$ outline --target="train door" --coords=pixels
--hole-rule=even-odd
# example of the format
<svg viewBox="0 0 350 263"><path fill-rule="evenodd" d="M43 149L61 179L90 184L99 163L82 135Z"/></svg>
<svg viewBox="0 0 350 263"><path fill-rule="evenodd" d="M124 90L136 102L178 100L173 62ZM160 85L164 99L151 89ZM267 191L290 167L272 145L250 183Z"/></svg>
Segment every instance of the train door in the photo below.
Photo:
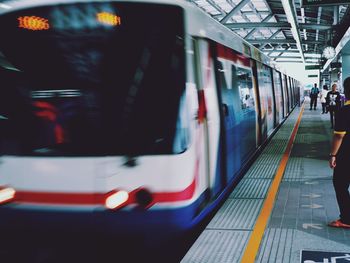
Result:
<svg viewBox="0 0 350 263"><path fill-rule="evenodd" d="M269 73L271 77L271 87L273 106L273 120L272 125L274 129L277 125L277 123L276 125L278 116L277 105L278 107L277 102L275 90L274 83L273 69L271 68L269 68Z"/></svg>
<svg viewBox="0 0 350 263"><path fill-rule="evenodd" d="M289 90L290 97L289 98L291 111L293 109L294 103L294 94L293 85L291 77L287 77Z"/></svg>
<svg viewBox="0 0 350 263"><path fill-rule="evenodd" d="M273 77L275 94L276 110L276 125L280 124L282 122L284 114L283 111L283 98L281 82L281 74L274 69L273 72Z"/></svg>
<svg viewBox="0 0 350 263"><path fill-rule="evenodd" d="M226 169L227 181L232 181L237 174L256 148L257 142L256 132L258 128L257 122L256 105L256 96L254 87L252 67L252 61L244 56L224 46L217 44L217 65L218 87L220 92L221 98L222 120L224 133L225 149L226 163L225 165Z"/></svg>
<svg viewBox="0 0 350 263"><path fill-rule="evenodd" d="M260 99L261 111L261 118L262 136L262 140L265 141L267 137L272 133L274 126L274 104L273 97L272 78L270 68L259 62L257 62L258 82Z"/></svg>
<svg viewBox="0 0 350 263"><path fill-rule="evenodd" d="M282 83L283 93L284 109L284 117L286 117L289 113L290 112L289 107L289 100L287 85L286 79L286 75L282 74Z"/></svg>
<svg viewBox="0 0 350 263"><path fill-rule="evenodd" d="M195 52L196 78L199 100L199 113L198 120L200 132L200 146L204 152L204 159L202 163L205 164L205 176L206 186L210 193L211 197L216 195L225 186L224 173L222 170L222 141L220 135L220 115L216 82L214 68L214 61L211 50L211 44L208 40L202 39L196 39L194 42Z"/></svg>

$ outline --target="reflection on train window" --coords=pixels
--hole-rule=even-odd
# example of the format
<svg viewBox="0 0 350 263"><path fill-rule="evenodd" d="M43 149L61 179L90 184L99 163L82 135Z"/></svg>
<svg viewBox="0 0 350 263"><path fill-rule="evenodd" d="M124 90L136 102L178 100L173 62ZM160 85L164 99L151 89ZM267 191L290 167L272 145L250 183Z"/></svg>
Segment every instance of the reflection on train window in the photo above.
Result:
<svg viewBox="0 0 350 263"><path fill-rule="evenodd" d="M24 30L18 27L17 17L27 15L27 11L22 10L1 16L0 26L6 36L0 43L0 49L10 63L22 72L17 76L8 78L9 86L1 82L0 111L0 154L27 155L52 155L57 156L78 155L133 155L181 153L188 147L188 128L183 114L186 103L182 100L185 89L185 67L183 9L174 6L160 5L149 5L138 3L99 3L70 4L32 8L31 15L48 19L52 22L49 30ZM120 15L124 20L118 27L97 23L94 15L89 16L91 10L95 12L106 10ZM78 10L87 15L77 17L79 21L68 23L71 19L70 15Z"/></svg>
<svg viewBox="0 0 350 263"><path fill-rule="evenodd" d="M237 81L237 85L239 89L240 98L241 104L241 108L244 110L255 110L254 95L253 87L252 82L252 75L251 70L239 67L236 67Z"/></svg>
<svg viewBox="0 0 350 263"><path fill-rule="evenodd" d="M227 88L227 83L225 77L225 71L223 67L223 63L220 61L218 61L218 66L219 78L220 84L222 89L227 89L228 87Z"/></svg>

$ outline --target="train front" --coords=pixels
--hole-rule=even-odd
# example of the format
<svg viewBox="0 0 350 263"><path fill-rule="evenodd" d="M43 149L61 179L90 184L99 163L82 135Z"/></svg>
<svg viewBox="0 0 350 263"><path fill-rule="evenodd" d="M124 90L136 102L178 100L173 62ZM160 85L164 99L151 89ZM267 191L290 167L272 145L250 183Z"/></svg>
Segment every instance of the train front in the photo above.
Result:
<svg viewBox="0 0 350 263"><path fill-rule="evenodd" d="M176 6L156 4L105 2L56 4L11 10L0 17L0 49L4 56L1 69L0 124L0 229L8 231L33 230L52 231L75 230L123 233L162 230L185 228L194 216L191 206L196 196L195 186L198 170L193 150L188 150L191 136L187 108L183 10Z"/></svg>

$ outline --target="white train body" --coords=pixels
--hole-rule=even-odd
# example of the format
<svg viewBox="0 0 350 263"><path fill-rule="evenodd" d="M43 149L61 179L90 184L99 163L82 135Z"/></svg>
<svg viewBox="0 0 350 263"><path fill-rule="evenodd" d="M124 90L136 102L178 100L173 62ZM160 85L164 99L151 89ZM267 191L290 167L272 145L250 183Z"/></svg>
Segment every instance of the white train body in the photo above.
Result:
<svg viewBox="0 0 350 263"><path fill-rule="evenodd" d="M22 115L12 111L11 105L0 108L0 126L3 130L0 157L0 216L5 219L0 224L0 228L16 227L20 224L28 224L32 227L48 226L59 217L63 228L73 222L78 227L85 225L84 218L90 218L88 226L98 231L103 228L112 231L129 233L150 232L161 229L174 231L188 229L201 220L217 205L240 175L259 148L282 122L297 103L298 83L291 78L284 83L280 73L270 67L268 58L228 29L212 19L190 3L182 1L65 1L23 1L5 2L9 8L0 8L0 21L13 22L0 27L0 33L9 39L0 48L8 62L2 65L7 68L3 78L19 90L23 90L23 84L14 83L8 73L24 72L26 78L37 84L40 78L33 78L41 72L29 66L30 54L26 53L23 63L15 54L26 43L18 44L19 39L36 39L46 25L47 19L51 29L61 33L63 26L42 14L52 15L55 8L77 7L85 10L83 5L90 5L98 11L117 12L117 22L120 15L122 26L129 17L123 17L123 7L128 5L161 6L167 11L167 6L184 15L178 19L183 22L182 35L176 35L178 40L163 40L172 43L176 54L180 54L178 60L172 57L168 60L175 65L169 69L180 73L181 93L173 93L178 97L176 119L172 118L172 142L161 148L165 137L158 136L168 124L155 132L157 136L149 135L155 142L144 153L138 149L139 139L135 139L135 153L124 146L122 153L115 152L107 146L101 150L97 143L94 147L102 153L94 154L89 147L87 153L67 154L61 148L75 136L80 143L79 136L68 131L65 126L70 125L80 131L71 120L79 110L69 108L65 118L59 115L68 107L79 107L77 100L88 98L102 80L88 79L96 74L93 64L90 73L74 70L83 76L79 87L62 85L62 91L56 87L30 88L31 95L20 93L34 106L33 115L43 127L53 133L44 140L56 143L59 150L51 150L48 145L37 147L24 145L31 150L21 152L21 143L14 143L10 122ZM130 95L133 85L137 86L138 74L146 74L155 43L151 38L145 41L145 46L135 60L141 60L133 75L124 108L133 104L136 99ZM144 121L143 126L133 123L130 136L137 134L148 136L148 122ZM49 83L44 74L55 76L58 68L52 60L53 70L42 68L44 83ZM88 104L90 120L103 114ZM18 17L25 21L20 29L15 29ZM69 56L84 56L78 51L66 51ZM178 81L165 71L165 79ZM18 129L25 133L24 125L15 123ZM92 84L88 94L81 87ZM151 119L153 116L144 115L136 120ZM156 112L156 108L147 111L152 105L144 108L147 113ZM158 110L162 112L166 105L165 101ZM104 134L95 127L96 131L90 134ZM14 38L6 32L16 31ZM32 218L34 213L36 220L28 222L27 218ZM168 93L164 92L157 100L161 100ZM120 109L112 103L109 109ZM122 124L126 117L121 115L119 120ZM70 101L62 106L61 101L66 99ZM107 72L109 79L116 73ZM62 72L62 84L67 82ZM44 55L37 60L46 62ZM110 102L107 94L102 100ZM81 134L90 140L95 137ZM138 115L145 110L137 108ZM119 132L116 126L111 126L114 131ZM27 137L19 133L20 140ZM125 137L131 145L132 138ZM75 66L81 66L76 58ZM111 91L111 97L119 97ZM155 121L151 120L149 125L154 125ZM272 80L272 75L280 78ZM82 150L87 146L81 143ZM39 41L31 45L40 45ZM140 77L140 82L147 81Z"/></svg>

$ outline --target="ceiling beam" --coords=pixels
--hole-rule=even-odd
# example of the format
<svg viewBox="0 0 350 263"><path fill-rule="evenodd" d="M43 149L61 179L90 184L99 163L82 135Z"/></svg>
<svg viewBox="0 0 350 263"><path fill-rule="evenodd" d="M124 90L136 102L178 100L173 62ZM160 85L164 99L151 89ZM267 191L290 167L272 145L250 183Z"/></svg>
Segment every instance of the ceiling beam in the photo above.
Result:
<svg viewBox="0 0 350 263"><path fill-rule="evenodd" d="M261 50L264 52L269 52L269 53L273 52L277 52L290 53L299 53L299 50L282 49L276 49L268 50L270 49Z"/></svg>
<svg viewBox="0 0 350 263"><path fill-rule="evenodd" d="M291 25L287 22L267 22L261 21L263 22L258 22L252 23L254 22L248 23L228 23L224 25L232 29L251 28L257 28L261 27L272 28L283 28L290 29ZM300 29L317 30L330 30L332 27L332 25L311 24L309 24L311 23L300 23L299 25Z"/></svg>
<svg viewBox="0 0 350 263"><path fill-rule="evenodd" d="M217 5L215 1L211 0L206 0L209 4L219 12L222 14L220 15L225 15L225 11L218 5Z"/></svg>
<svg viewBox="0 0 350 263"><path fill-rule="evenodd" d="M302 59L303 62L305 62L305 60L302 46L301 45L301 40L300 31L299 27L298 22L294 1L290 0L281 0L283 8L285 12L287 17L287 21L291 24L291 31L294 38L296 42L296 44L300 52Z"/></svg>
<svg viewBox="0 0 350 263"><path fill-rule="evenodd" d="M237 12L244 7L247 3L251 1L252 0L243 0L239 3L228 13L226 15L223 19L220 20L221 23L224 24Z"/></svg>
<svg viewBox="0 0 350 263"><path fill-rule="evenodd" d="M263 44L267 43L276 44L294 44L297 42L293 39L251 39L248 41L252 44ZM310 40L312 41L304 41L303 44L319 44L323 45L325 43L321 41L314 41Z"/></svg>
<svg viewBox="0 0 350 263"><path fill-rule="evenodd" d="M282 58L297 59L301 59L301 56L268 56L271 58Z"/></svg>
<svg viewBox="0 0 350 263"><path fill-rule="evenodd" d="M251 40L247 40L252 44L262 44L266 43L277 44L286 44L295 43L297 42L293 39L249 39Z"/></svg>
<svg viewBox="0 0 350 263"><path fill-rule="evenodd" d="M283 30L280 29L279 28L276 32L271 35L268 39L273 39ZM270 43L267 43L265 44L258 49L262 49L268 44Z"/></svg>
<svg viewBox="0 0 350 263"><path fill-rule="evenodd" d="M317 24L321 24L320 23L322 12L322 7L319 7L318 10L317 20ZM318 41L319 37L319 30L316 30L316 41ZM314 50L315 52L317 49L317 45L315 45Z"/></svg>
<svg viewBox="0 0 350 263"><path fill-rule="evenodd" d="M249 23L229 23L224 25L228 27L229 28L233 29L250 28L255 28L259 27L270 28L284 28L288 29L292 27L291 26L289 23L285 22L251 22Z"/></svg>
<svg viewBox="0 0 350 263"><path fill-rule="evenodd" d="M250 37L251 36L255 33L257 29L255 28L251 30L244 38L245 39L249 39ZM267 22L272 16L273 18L273 14L271 12L267 17L262 20L261 22Z"/></svg>
<svg viewBox="0 0 350 263"><path fill-rule="evenodd" d="M279 60L275 62L282 63L305 63L301 60L299 61L297 60Z"/></svg>
<svg viewBox="0 0 350 263"><path fill-rule="evenodd" d="M299 27L302 29L320 30L328 30L332 28L332 25L326 25L306 23L299 23Z"/></svg>

